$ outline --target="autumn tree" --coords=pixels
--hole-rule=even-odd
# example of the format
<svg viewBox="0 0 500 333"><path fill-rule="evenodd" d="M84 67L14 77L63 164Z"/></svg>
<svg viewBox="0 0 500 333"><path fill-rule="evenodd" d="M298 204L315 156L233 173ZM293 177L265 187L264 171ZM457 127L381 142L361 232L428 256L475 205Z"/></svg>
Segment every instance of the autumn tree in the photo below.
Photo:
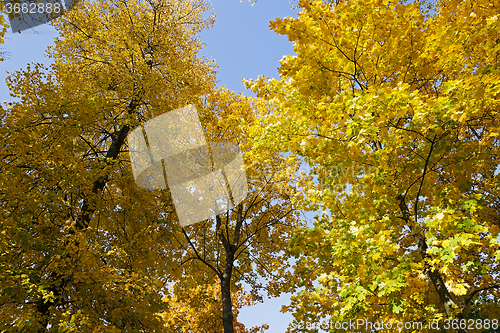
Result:
<svg viewBox="0 0 500 333"><path fill-rule="evenodd" d="M215 283L205 284L195 280L190 277L186 277L189 283L183 282L174 284L163 298L163 300L166 304L165 311L158 314L163 320L165 324L162 331L169 333L199 332L200 333L224 332L222 307L220 285L216 280ZM236 320L239 313L239 309L252 303L251 295L240 290L232 290L232 298L234 321L234 332L257 333L262 332L266 325L246 329L244 325Z"/></svg>
<svg viewBox="0 0 500 333"><path fill-rule="evenodd" d="M202 1L121 1L83 2L54 23L61 36L48 53L55 63L48 69L38 63L15 73L8 80L9 89L19 100L2 111L0 180L3 221L2 226L0 285L0 321L2 330L103 332L140 331L208 332L223 329L227 332L261 332L266 325L248 330L236 320L239 307L260 300L263 287L271 295L277 295L286 282L288 254L283 252L292 231L299 223L296 210L290 203L291 183L298 166L298 160L253 149L252 134L260 125L260 115L266 112L267 105L229 92L224 89L214 90L214 64L198 57L201 44L196 34L211 24L213 18L203 19L207 4ZM244 155L249 192L248 199L222 216L183 229L179 224L169 190L148 190L136 186L129 161L127 134L146 121L187 104L197 104L207 137L211 143L232 142L239 146ZM252 289L243 294L243 281Z"/></svg>
<svg viewBox="0 0 500 333"><path fill-rule="evenodd" d="M296 174L300 163L298 159L269 153L254 147L253 134L261 124L261 116L269 112L267 104L255 99L232 93L224 88L220 88L205 97L199 106L200 116L208 141L215 145L225 143L237 144L242 154L246 168L240 172L247 177L248 194L245 199L228 211L213 218L181 229L180 233L181 237L175 236L178 246L184 249L182 258L179 262L178 272L183 272L182 276L197 276L196 281L209 281L217 279L221 296L223 333L240 332L233 318L234 305L232 301L241 291L244 283L250 288L249 292L244 294L249 303L263 300L263 295L278 296L290 277L289 266L289 254L285 252L292 233L302 224L297 210L291 203L291 196L294 192Z"/></svg>
<svg viewBox="0 0 500 333"><path fill-rule="evenodd" d="M326 320L332 323L361 319L370 322L398 323L421 322L425 332L438 318L440 328L462 332L497 328L500 311L495 302L478 303L477 299L492 300L500 297L499 268L499 152L499 13L500 1L443 0L432 2L416 1L355 0L351 1L300 1L301 12L297 18L276 19L270 27L294 43L295 56L285 56L280 63L280 80L261 77L246 84L276 109L267 115L257 142L271 150L296 154L306 159L313 171L308 180L300 183L304 190L294 198L302 207L313 209L322 208L324 213L316 219L313 227L297 233L289 246L296 257L295 277L291 289L303 287L286 310L293 312L296 325ZM459 321L471 312L489 319L481 321Z"/></svg>
<svg viewBox="0 0 500 333"><path fill-rule="evenodd" d="M8 80L8 87L19 100L6 106L1 115L0 210L2 214L0 252L0 331L149 332L164 328L158 315L165 308L160 291L167 288L172 275L170 261L182 256L172 245L173 215L164 214L173 206L168 194L144 190L135 186L126 145L127 134L141 122L178 107L195 102L214 87L214 64L199 57L200 41L196 34L211 25L212 17L204 15L208 5L203 1L110 0L97 2L80 1L76 7L54 23L61 36L48 53L55 63L48 69L37 63L12 74ZM158 215L164 218L158 224Z"/></svg>

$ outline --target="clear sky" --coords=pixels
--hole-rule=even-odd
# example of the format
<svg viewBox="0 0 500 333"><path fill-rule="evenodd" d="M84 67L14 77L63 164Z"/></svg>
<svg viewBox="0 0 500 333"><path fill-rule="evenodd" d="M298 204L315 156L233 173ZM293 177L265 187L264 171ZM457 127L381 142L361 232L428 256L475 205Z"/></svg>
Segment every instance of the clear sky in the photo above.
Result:
<svg viewBox="0 0 500 333"><path fill-rule="evenodd" d="M293 3L288 0L260 0L252 6L247 2L240 3L239 0L211 0L216 19L214 27L208 31L202 33L201 37L206 46L202 51L202 55L215 59L219 67L218 74L219 85L224 86L236 92L242 92L247 95L251 95L251 91L246 91L242 83L243 78L256 78L260 74L270 77L278 77L277 67L282 56L288 54L293 54L293 47L286 37L275 33L268 28L269 22L277 17L296 16L298 11L291 8ZM6 54L6 60L0 63L0 101L11 101L5 81L7 71L12 72L21 68L25 68L27 63L37 63L50 64L49 60L43 54L48 45L53 45L53 39L58 35L50 25L36 26L36 32L30 31L24 31L20 34L13 34L9 31L4 44L0 46ZM270 325L268 332L284 332L292 319L291 315L280 313L281 305L289 303L289 296L285 295L277 299L270 299L261 304L242 309L240 313L239 320L249 327L266 323Z"/></svg>

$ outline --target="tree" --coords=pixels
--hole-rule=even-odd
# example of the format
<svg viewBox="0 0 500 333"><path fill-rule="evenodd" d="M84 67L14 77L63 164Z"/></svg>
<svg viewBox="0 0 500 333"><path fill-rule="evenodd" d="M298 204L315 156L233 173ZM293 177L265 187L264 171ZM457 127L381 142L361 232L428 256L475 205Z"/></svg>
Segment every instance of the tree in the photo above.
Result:
<svg viewBox="0 0 500 333"><path fill-rule="evenodd" d="M295 268L296 278L291 288L303 287L286 310L293 311L297 325L327 319L332 324L358 318L372 323L421 322L426 330L433 321L440 319L442 329L446 319L461 319L476 305L470 300L479 295L490 298L499 298L499 184L499 56L498 1L445 0L432 2L417 1L356 0L325 3L321 1L300 1L301 12L298 18L278 19L270 24L273 29L293 41L296 55L283 57L279 66L280 80L261 77L246 84L276 109L268 114L258 141L260 145L274 151L288 152L304 157L314 171L301 185L303 189L295 199L302 207L324 209L312 228L297 233L289 246L297 259ZM500 309L494 306L488 314L491 320L498 319ZM468 327L453 327L460 332L468 332Z"/></svg>
<svg viewBox="0 0 500 333"><path fill-rule="evenodd" d="M170 289L171 293L163 298L168 305L164 312L159 314L165 323L164 331L173 333L186 332L224 332L222 317L223 317L220 287L219 283L205 285L191 279L191 288L181 287L177 283ZM246 330L243 324L237 322L236 319L240 308L251 304L250 295L245 295L240 292L235 290L232 294L232 301L234 305L234 320L235 332L244 332L255 333L262 332L266 325Z"/></svg>
<svg viewBox="0 0 500 333"><path fill-rule="evenodd" d="M172 246L172 215L166 214L173 206L168 194L144 190L135 186L127 151L126 138L129 131L145 120L197 100L215 86L214 64L198 57L198 50L202 47L196 33L211 25L212 17L204 18L205 1L120 1L80 2L71 12L54 22L62 37L48 53L55 61L49 70L38 63L15 73L7 81L12 94L19 97L19 102L9 104L1 113L0 209L2 216L0 250L0 331L150 332L163 329L163 323L157 315L166 307L161 298L161 291L167 288L172 276L170 262L180 256L180 251Z"/></svg>
<svg viewBox="0 0 500 333"><path fill-rule="evenodd" d="M260 300L263 284L258 277L269 280L265 287L269 295L277 295L290 274L284 249L294 228L300 224L297 213L289 200L298 160L253 149L252 136L267 105L223 90L214 90L214 64L199 58L197 53L201 45L195 34L212 23L212 18L204 19L203 12L207 7L205 1L152 1L120 0L100 2L83 2L54 23L62 36L48 53L55 61L49 69L37 64L15 73L8 80L9 89L21 99L2 111L0 185L3 219L0 249L0 321L2 330L57 331L181 331L188 332L221 328L228 332L260 332L266 325L247 330L236 319L239 307ZM127 134L143 122L187 104L197 104L209 142L236 142L243 152L249 179L249 196L245 201L223 216L184 228L179 226L170 191L142 189L135 185L128 153ZM188 313L200 314L197 319L184 324L179 320ZM250 293L243 293L243 281L251 287ZM216 290L220 290L220 298L215 297Z"/></svg>
<svg viewBox="0 0 500 333"><path fill-rule="evenodd" d="M285 251L293 231L302 225L298 215L298 211L291 203L290 199L295 190L294 179L300 164L298 159L268 153L253 146L253 134L261 124L261 115L267 112L267 105L257 100L232 93L223 87L206 96L199 108L201 121L205 128L208 142L219 143L225 142L236 143L243 154L248 182L248 195L243 201L225 213L208 220L180 230L181 238L176 239L178 246L184 248L178 272L182 272L181 276L197 276L196 281L211 281L215 278L220 286L222 305L223 329L225 333L235 332L232 301L242 288L242 281L252 288L246 297L249 302L262 301L260 291L265 290L270 296L277 296L291 277L289 270L289 255ZM261 278L267 280L262 283Z"/></svg>

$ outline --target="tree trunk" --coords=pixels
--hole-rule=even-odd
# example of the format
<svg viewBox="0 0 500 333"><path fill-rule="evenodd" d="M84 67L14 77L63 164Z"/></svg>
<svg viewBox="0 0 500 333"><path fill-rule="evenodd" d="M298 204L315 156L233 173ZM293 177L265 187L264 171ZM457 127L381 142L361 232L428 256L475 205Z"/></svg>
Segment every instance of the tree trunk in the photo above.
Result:
<svg viewBox="0 0 500 333"><path fill-rule="evenodd" d="M60 285L56 285L57 280L61 282L62 278L59 274L52 272L49 278L49 283L52 281L53 287L49 288L49 291L52 291L56 299L55 303L49 302L45 302L41 297L37 302L37 306L36 308L40 315L40 323L41 327L37 332L46 332L49 321L49 313L52 306L57 302L57 298L61 295L62 288L64 287L64 280ZM130 130L129 126L125 124L118 132L113 135L111 144L106 154L105 158L114 160L118 157L125 140ZM90 222L92 214L95 212L95 208L91 208L89 205L88 198L84 197L81 208L81 212L75 222L75 230L71 230L68 232L73 233L86 230ZM94 181L92 191L95 194L99 194L104 188L108 180L107 175L102 179ZM129 108L129 114L134 113L140 102L140 98L134 97L128 106Z"/></svg>
<svg viewBox="0 0 500 333"><path fill-rule="evenodd" d="M455 319L461 320L463 317L462 313L454 314L454 308L457 308L456 304L453 300L451 295L441 275L437 269L435 270L426 267L426 272L436 289L440 300L445 310L448 317L450 317L454 315ZM400 195L397 199L405 221L410 228L410 230L416 242L423 261L430 257L427 253L428 244L426 244L425 235L415 231L410 222L410 213L408 207L405 202L404 197ZM458 328L457 333L469 333L467 329Z"/></svg>
<svg viewBox="0 0 500 333"><path fill-rule="evenodd" d="M218 236L222 243L226 254L223 273L219 275L221 282L221 290L223 310L223 323L224 333L234 333L231 295L231 279L236 250L239 243L240 233L244 218L243 213L243 206L240 202L238 206L236 218L235 230L233 242L229 239L229 233L226 229L226 236L222 230L220 230L222 223L219 215L215 216L217 221L216 230Z"/></svg>
<svg viewBox="0 0 500 333"><path fill-rule="evenodd" d="M216 230L225 250L226 254L224 270L220 276L221 282L221 290L223 310L223 323L224 333L234 333L231 294L231 279L235 255L240 236L240 233L243 221L243 205L240 203L237 210L237 215L234 238L233 242L230 241L228 231L225 236L224 233L220 228L222 224L220 216L216 216L217 222Z"/></svg>
<svg viewBox="0 0 500 333"><path fill-rule="evenodd" d="M234 333L233 318L232 310L231 291L230 287L232 271L234 259L234 253L231 245L228 252L226 250L226 260L224 270L221 281L221 289L223 312L223 323L224 333Z"/></svg>

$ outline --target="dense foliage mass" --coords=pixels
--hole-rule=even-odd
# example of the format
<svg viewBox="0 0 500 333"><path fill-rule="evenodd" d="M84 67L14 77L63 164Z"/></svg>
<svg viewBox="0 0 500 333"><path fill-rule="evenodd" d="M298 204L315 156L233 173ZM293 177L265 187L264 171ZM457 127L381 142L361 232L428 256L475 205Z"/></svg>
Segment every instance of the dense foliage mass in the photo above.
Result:
<svg viewBox="0 0 500 333"><path fill-rule="evenodd" d="M0 331L27 332L262 332L267 325L248 329L236 320L241 307L284 292L295 292L290 305L283 308L295 316L289 332L347 331L342 323L360 319L367 323L421 323L401 331L435 331L437 326L447 330L493 332L499 328L500 191L500 81L500 2L483 0L398 1L376 0L299 1L299 18L276 19L270 27L294 43L296 55L283 57L279 67L280 79L262 78L245 81L258 98L245 97L215 86L215 64L198 56L202 45L196 34L214 23L205 0L106 0L82 2L54 23L61 36L47 54L55 61L49 69L37 63L12 74L7 82L15 101L0 107ZM169 190L148 190L135 186L126 139L129 132L151 118L189 104L195 104L208 142L231 142L239 145L245 162L248 185L248 198L226 213L183 229L179 224ZM299 219L297 208L322 211L310 229ZM313 172L296 176L301 162L306 162ZM6 31L0 26L0 44Z"/></svg>
<svg viewBox="0 0 500 333"><path fill-rule="evenodd" d="M61 36L47 53L55 62L49 69L37 63L12 74L6 82L16 100L1 109L0 212L2 216L0 250L0 331L123 332L261 332L267 325L247 329L236 320L240 307L262 300L263 294L278 295L286 281L289 253L283 252L300 221L290 198L294 191L292 182L301 161L274 154L259 154L252 152L251 128L259 125L261 115L269 112L267 103L215 87L215 64L197 55L202 45L197 34L212 25L213 17L207 14L208 6L205 1L161 0L111 0L102 2L84 1L54 23ZM185 228L180 227L169 190L146 190L135 185L129 158L127 135L135 128L154 117L189 104L196 105L207 141L212 143L229 142L237 144L243 155L248 183L248 197L225 214Z"/></svg>
<svg viewBox="0 0 500 333"><path fill-rule="evenodd" d="M274 107L274 111L266 116L256 144L260 149L287 152L303 157L314 170L308 181L299 183L303 190L295 199L303 207L323 210L313 227L296 234L290 246L297 259L292 289L303 287L286 309L293 312L298 327L325 319L333 323L359 319L371 322L422 322L424 329L438 318L442 327L444 319L489 318L490 322L500 316L498 279L500 254L498 239L500 223L499 171L500 99L499 67L500 37L500 1L441 0L430 3L422 1L352 0L331 2L300 1L301 12L297 18L278 19L271 23L271 28L293 41L296 55L281 59L279 80L262 77L246 82L249 87ZM466 327L452 327L463 333L472 328L469 321ZM320 330L311 325L309 332Z"/></svg>
<svg viewBox="0 0 500 333"><path fill-rule="evenodd" d="M161 214L173 207L167 193L152 193L134 186L126 144L127 133L145 119L198 100L200 94L210 91L214 84L214 66L196 56L201 44L194 35L212 23L201 14L207 5L200 1L141 2L133 1L82 2L55 24L62 36L49 52L55 63L49 68L36 64L10 75L8 86L17 100L2 111L0 137L2 148L0 170L1 231L0 256L0 331L76 331L80 332L151 331L163 326L156 314L163 309L162 294L173 272L167 260L178 258L180 250L171 246L173 215Z"/></svg>

